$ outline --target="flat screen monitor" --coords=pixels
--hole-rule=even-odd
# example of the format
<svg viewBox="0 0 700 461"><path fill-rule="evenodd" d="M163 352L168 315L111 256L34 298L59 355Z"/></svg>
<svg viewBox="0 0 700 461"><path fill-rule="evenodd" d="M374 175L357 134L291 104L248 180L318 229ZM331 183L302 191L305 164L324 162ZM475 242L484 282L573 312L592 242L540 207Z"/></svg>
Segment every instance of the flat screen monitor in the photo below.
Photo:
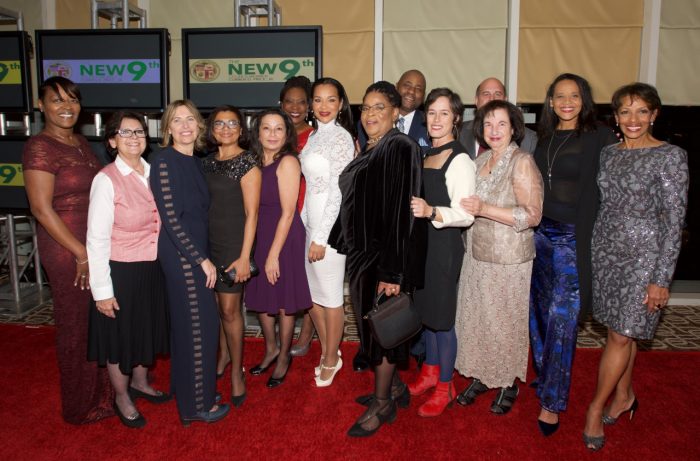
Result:
<svg viewBox="0 0 700 461"><path fill-rule="evenodd" d="M302 26L298 27L254 27L207 29L183 29L182 35L184 95L204 111L223 104L228 104L247 109L267 108L278 104L280 90L287 79L300 75L307 76L312 82L322 75L322 26Z"/></svg>
<svg viewBox="0 0 700 461"><path fill-rule="evenodd" d="M169 36L166 29L112 29L108 30L36 30L37 63L39 84L51 76L62 76L70 79L79 86L82 96L82 108L91 111L112 111L122 109L130 109L145 112L162 112L168 102L168 66Z"/></svg>
<svg viewBox="0 0 700 461"><path fill-rule="evenodd" d="M8 31L0 33L0 112L28 112L32 109L31 94L31 83L29 59L29 35L23 31Z"/></svg>

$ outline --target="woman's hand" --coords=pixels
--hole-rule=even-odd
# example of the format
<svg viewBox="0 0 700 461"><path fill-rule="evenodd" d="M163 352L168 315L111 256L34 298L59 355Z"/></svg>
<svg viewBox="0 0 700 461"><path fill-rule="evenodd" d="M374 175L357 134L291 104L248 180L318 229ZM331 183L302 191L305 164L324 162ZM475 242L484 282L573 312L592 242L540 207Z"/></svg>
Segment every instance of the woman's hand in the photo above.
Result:
<svg viewBox="0 0 700 461"><path fill-rule="evenodd" d="M216 268L212 262L208 258L201 263L201 267L206 277L206 287L212 289L214 288L217 278L217 273Z"/></svg>
<svg viewBox="0 0 700 461"><path fill-rule="evenodd" d="M311 263L319 261L324 259L325 255L326 247L315 243L311 242L309 250L308 259Z"/></svg>
<svg viewBox="0 0 700 461"><path fill-rule="evenodd" d="M81 290L90 289L89 280L89 268L88 264L87 257L80 260L76 259L76 275L74 281L74 286L79 286Z"/></svg>
<svg viewBox="0 0 700 461"><path fill-rule="evenodd" d="M246 281L250 278L250 259L246 260L243 258L239 258L230 264L225 270L227 272L232 271L230 270L235 269L236 275L234 279L234 283L242 283Z"/></svg>
<svg viewBox="0 0 700 461"><path fill-rule="evenodd" d="M653 284L649 284L647 288L647 292L643 301L643 304L647 304L647 308L649 313L653 313L664 308L667 304L670 296L668 288L661 287L657 285Z"/></svg>
<svg viewBox="0 0 700 461"><path fill-rule="evenodd" d="M268 280L271 285L275 285L280 276L279 262L278 258L272 258L268 256L268 257L265 263L265 272Z"/></svg>
<svg viewBox="0 0 700 461"><path fill-rule="evenodd" d="M471 196L460 200L460 205L462 209L473 216L481 216L485 205L480 198L476 195Z"/></svg>
<svg viewBox="0 0 700 461"><path fill-rule="evenodd" d="M102 314L106 316L111 318L115 318L115 311L118 311L120 309L115 297L103 300L96 301L96 306L98 311Z"/></svg>
<svg viewBox="0 0 700 461"><path fill-rule="evenodd" d="M397 296L400 292L400 284L392 284L380 281L378 284L377 295L383 292L387 296Z"/></svg>
<svg viewBox="0 0 700 461"><path fill-rule="evenodd" d="M411 202L411 209L414 217L419 218L426 218L431 216L433 209L433 207L427 204L427 203L424 199L413 196Z"/></svg>

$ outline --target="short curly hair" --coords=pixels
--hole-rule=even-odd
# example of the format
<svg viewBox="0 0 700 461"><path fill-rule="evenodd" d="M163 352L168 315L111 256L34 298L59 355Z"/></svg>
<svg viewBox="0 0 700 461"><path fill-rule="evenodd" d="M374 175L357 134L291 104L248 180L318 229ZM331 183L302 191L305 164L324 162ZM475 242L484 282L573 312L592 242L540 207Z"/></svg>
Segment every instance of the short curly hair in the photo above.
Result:
<svg viewBox="0 0 700 461"><path fill-rule="evenodd" d="M483 125L485 119L494 112L499 109L503 109L507 112L513 133L511 140L519 145L524 137L525 131L524 119L521 111L513 104L504 100L492 100L477 110L473 125L474 136L482 146L488 145L485 139Z"/></svg>

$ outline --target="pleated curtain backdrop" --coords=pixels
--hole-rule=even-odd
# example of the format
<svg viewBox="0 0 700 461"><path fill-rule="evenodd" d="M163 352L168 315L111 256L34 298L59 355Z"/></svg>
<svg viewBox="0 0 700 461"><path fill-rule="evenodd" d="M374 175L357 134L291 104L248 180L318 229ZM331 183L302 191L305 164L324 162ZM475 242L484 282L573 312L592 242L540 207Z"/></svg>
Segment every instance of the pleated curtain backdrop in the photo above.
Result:
<svg viewBox="0 0 700 461"><path fill-rule="evenodd" d="M644 0L597 0L575 1L549 0L521 0L518 77L518 103L542 103L547 86L559 73L573 72L586 78L592 86L594 99L599 103L607 103L615 89L624 84L638 79L644 8Z"/></svg>
<svg viewBox="0 0 700 461"><path fill-rule="evenodd" d="M696 0L672 0L662 2L661 9L661 21L659 43L659 55L657 73L657 85L664 105L700 105L700 38L700 2Z"/></svg>
<svg viewBox="0 0 700 461"><path fill-rule="evenodd" d="M428 90L445 85L459 93L467 104L471 104L476 86L485 78L493 76L503 80L505 73L506 39L508 11L508 0L483 1L479 0L384 0L383 37L384 42L383 57L383 77L395 83L404 71L413 68L421 70L426 76Z"/></svg>

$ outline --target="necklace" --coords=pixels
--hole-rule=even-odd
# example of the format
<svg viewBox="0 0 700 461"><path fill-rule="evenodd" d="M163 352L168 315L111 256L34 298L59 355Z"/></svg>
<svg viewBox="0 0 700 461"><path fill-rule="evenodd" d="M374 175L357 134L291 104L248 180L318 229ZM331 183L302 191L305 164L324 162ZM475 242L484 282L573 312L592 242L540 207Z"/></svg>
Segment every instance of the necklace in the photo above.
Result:
<svg viewBox="0 0 700 461"><path fill-rule="evenodd" d="M371 146L377 143L378 142L382 139L384 135L382 135L375 138L369 138L367 141L367 145Z"/></svg>
<svg viewBox="0 0 700 461"><path fill-rule="evenodd" d="M557 155L560 150L572 135L573 135L574 131L573 131L567 135L562 142L556 149L550 163L550 152L553 140L555 136L554 132L550 138L550 139L547 151L547 172L549 189L552 190L552 169L556 159Z"/></svg>

